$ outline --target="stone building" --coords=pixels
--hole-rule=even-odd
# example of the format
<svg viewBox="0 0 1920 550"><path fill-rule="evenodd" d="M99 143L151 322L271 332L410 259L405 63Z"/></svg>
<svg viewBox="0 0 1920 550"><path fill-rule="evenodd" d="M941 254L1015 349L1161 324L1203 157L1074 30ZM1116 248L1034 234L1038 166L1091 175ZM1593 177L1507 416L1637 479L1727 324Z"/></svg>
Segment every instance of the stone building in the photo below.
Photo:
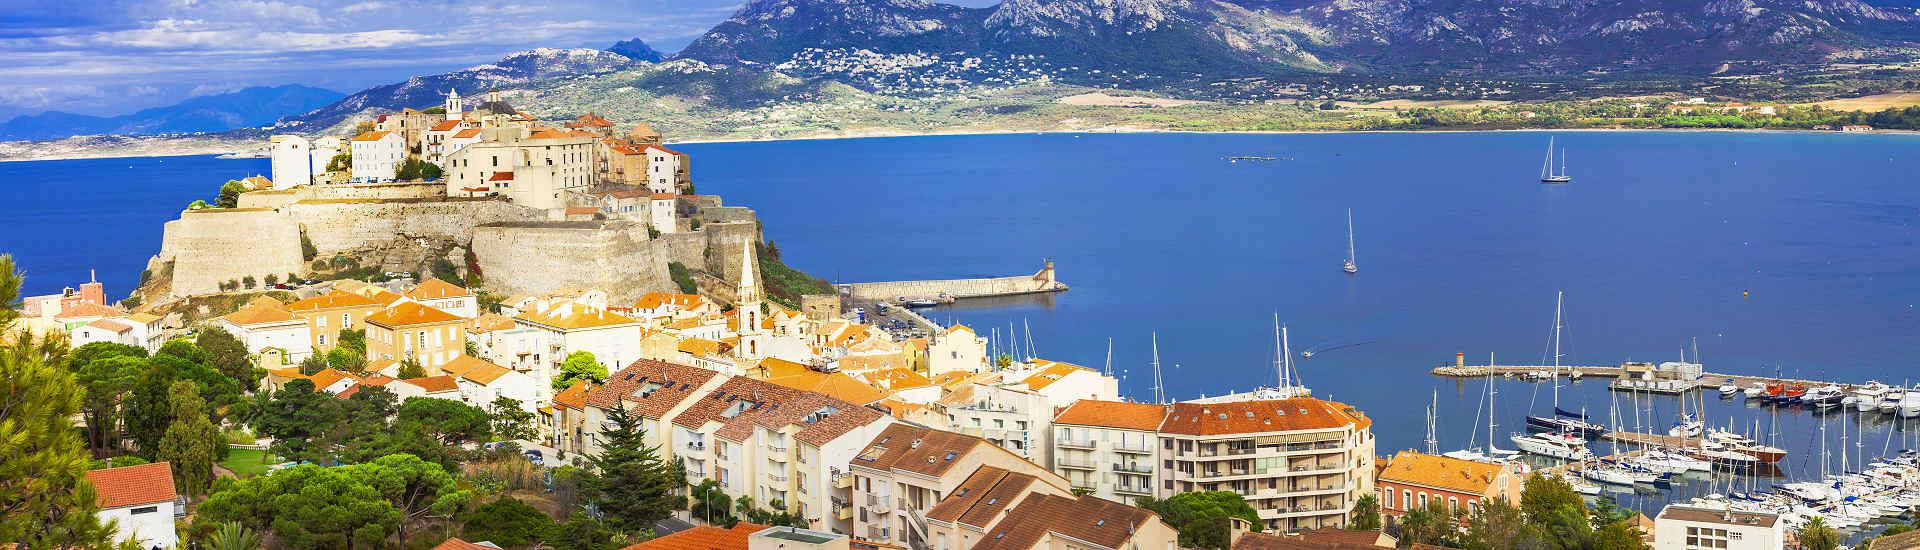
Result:
<svg viewBox="0 0 1920 550"><path fill-rule="evenodd" d="M351 140L352 160L352 181L359 183L376 183L392 181L396 178L397 169L406 157L406 147L402 137L397 133L390 131L371 131L355 137Z"/></svg>
<svg viewBox="0 0 1920 550"><path fill-rule="evenodd" d="M517 204L544 210L569 207L569 193L586 193L594 183L594 145L597 140L593 134L545 129L519 139L481 141L464 147L447 155L446 190L449 197L506 196Z"/></svg>
<svg viewBox="0 0 1920 550"><path fill-rule="evenodd" d="M269 141L271 168L271 180L276 188L283 188L311 184L315 170L312 147L306 139L296 135L273 135Z"/></svg>

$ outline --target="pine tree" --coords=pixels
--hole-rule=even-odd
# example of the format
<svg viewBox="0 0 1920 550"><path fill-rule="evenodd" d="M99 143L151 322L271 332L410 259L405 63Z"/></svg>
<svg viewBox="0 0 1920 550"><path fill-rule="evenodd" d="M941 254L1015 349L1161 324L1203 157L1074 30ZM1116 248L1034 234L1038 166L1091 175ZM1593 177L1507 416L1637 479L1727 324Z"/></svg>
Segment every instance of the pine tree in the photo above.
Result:
<svg viewBox="0 0 1920 550"><path fill-rule="evenodd" d="M68 343L60 337L39 341L23 333L0 338L0 439L7 451L0 454L0 541L16 542L21 549L81 548L90 550L111 548L110 531L98 522L96 494L90 484L83 482L89 459L85 447L71 420L80 410L84 393L68 369ZM10 255L0 255L0 335L8 334L17 313L12 309L24 275L17 271Z"/></svg>
<svg viewBox="0 0 1920 550"><path fill-rule="evenodd" d="M609 425L601 430L602 452L590 460L595 475L590 484L596 506L605 512L609 523L621 531L631 532L651 526L674 510L682 509L684 498L674 494L683 483L672 468L658 457L656 448L647 446L638 419L619 407L613 407L608 414Z"/></svg>
<svg viewBox="0 0 1920 550"><path fill-rule="evenodd" d="M172 385L169 392L172 415L175 420L166 430L160 442L157 457L170 463L177 489L182 493L191 496L204 496L213 479L212 467L218 447L224 445L224 440L218 428L213 425L205 413L205 402L200 396L198 387L191 381L181 380Z"/></svg>

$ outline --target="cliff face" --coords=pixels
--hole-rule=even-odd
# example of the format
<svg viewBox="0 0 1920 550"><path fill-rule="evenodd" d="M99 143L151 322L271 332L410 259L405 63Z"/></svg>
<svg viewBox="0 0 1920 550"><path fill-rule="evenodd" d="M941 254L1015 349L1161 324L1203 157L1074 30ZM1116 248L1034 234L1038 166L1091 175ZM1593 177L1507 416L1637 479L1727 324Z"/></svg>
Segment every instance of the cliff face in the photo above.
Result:
<svg viewBox="0 0 1920 550"><path fill-rule="evenodd" d="M693 269L722 275L727 280L737 280L740 253L759 240L758 222L731 222L704 225L700 231L664 234L651 240L644 225L627 222L506 222L480 226L475 230L472 246L488 289L510 295L541 294L565 288L597 288L607 291L613 303L628 304L653 291L678 292L666 269L669 262L679 262Z"/></svg>

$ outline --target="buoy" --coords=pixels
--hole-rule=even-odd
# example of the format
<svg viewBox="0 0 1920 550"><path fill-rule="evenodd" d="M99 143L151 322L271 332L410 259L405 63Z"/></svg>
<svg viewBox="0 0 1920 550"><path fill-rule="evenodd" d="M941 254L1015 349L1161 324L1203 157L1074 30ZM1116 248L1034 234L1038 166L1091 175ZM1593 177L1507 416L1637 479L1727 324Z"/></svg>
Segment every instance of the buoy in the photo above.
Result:
<svg viewBox="0 0 1920 550"><path fill-rule="evenodd" d="M1749 292L1748 291L1744 291L1742 292L1743 298L1745 298L1749 296Z"/></svg>

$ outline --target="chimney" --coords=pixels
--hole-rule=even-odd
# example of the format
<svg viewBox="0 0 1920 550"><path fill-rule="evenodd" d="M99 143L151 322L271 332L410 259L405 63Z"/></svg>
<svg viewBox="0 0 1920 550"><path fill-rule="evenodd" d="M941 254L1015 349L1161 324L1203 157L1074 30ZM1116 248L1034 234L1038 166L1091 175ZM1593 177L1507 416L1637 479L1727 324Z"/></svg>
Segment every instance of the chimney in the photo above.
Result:
<svg viewBox="0 0 1920 550"><path fill-rule="evenodd" d="M1242 518L1229 516L1230 526L1229 548L1233 545L1250 530L1250 523L1246 520Z"/></svg>

